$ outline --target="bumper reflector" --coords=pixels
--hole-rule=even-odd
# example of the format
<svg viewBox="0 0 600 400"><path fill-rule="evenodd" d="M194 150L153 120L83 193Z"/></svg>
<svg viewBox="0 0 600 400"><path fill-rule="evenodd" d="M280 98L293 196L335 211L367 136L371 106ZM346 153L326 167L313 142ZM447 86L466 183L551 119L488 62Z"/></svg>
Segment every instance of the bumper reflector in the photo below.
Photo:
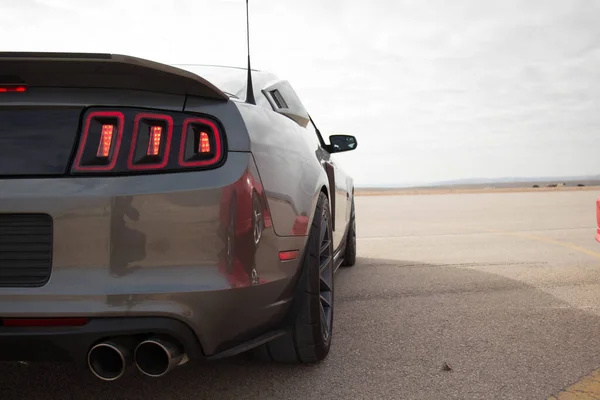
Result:
<svg viewBox="0 0 600 400"><path fill-rule="evenodd" d="M281 261L289 261L295 259L299 256L299 250L292 250L290 251L282 251L279 253L279 257Z"/></svg>
<svg viewBox="0 0 600 400"><path fill-rule="evenodd" d="M0 319L0 325L6 327L66 327L81 326L85 325L89 322L89 318L54 318L32 319L26 318L8 319Z"/></svg>
<svg viewBox="0 0 600 400"><path fill-rule="evenodd" d="M596 208L597 226L597 230L596 239L599 243L600 241L600 197L599 197L596 202Z"/></svg>

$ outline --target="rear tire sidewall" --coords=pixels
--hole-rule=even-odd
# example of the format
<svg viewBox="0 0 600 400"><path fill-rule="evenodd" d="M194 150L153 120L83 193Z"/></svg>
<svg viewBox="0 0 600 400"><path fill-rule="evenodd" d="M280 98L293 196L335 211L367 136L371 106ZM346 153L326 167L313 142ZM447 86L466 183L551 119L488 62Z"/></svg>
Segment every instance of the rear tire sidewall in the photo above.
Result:
<svg viewBox="0 0 600 400"><path fill-rule="evenodd" d="M331 215L328 198L322 192L318 201L315 219L312 224L304 260L304 267L307 273L304 294L303 308L298 315L294 329L295 339L299 361L303 363L313 363L321 361L328 355L332 340L335 300L335 289L333 269L333 236ZM322 333L322 324L320 316L320 272L319 251L321 247L320 238L321 225L326 219L330 242L329 246L331 294L331 320L327 339Z"/></svg>
<svg viewBox="0 0 600 400"><path fill-rule="evenodd" d="M330 266L329 265L331 288L331 315L327 338L325 338L321 334L322 344L322 358L325 358L329 351L331 344L333 329L335 293L334 275L334 267L333 234L331 215L328 201L326 196L324 196L323 210L321 216L321 224L326 216L328 227L327 226L330 242L329 248ZM317 283L320 287L320 274L319 265L317 265ZM321 244L319 242L319 250Z"/></svg>
<svg viewBox="0 0 600 400"><path fill-rule="evenodd" d="M268 343L255 350L255 354L261 359L267 358L278 362L311 364L319 362L328 356L332 339L335 302L335 292L332 230L330 209L327 195L321 193L318 200L315 214L310 230L306 245L302 263L302 269L291 311L291 325L287 334ZM321 255L321 229L323 220L326 220L329 237L329 279L331 291L326 291L330 298L330 319L327 338L323 333L323 323L321 317L321 277L320 273Z"/></svg>

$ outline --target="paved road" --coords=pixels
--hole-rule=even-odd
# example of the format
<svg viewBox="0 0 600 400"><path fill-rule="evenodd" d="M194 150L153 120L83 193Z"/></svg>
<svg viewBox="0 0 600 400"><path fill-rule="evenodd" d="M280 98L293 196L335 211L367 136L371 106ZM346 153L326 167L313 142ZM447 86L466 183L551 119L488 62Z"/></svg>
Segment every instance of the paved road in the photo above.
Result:
<svg viewBox="0 0 600 400"><path fill-rule="evenodd" d="M0 364L0 399L15 399L267 399L543 399L564 389L600 366L600 245L593 240L595 191L575 192L368 197L357 197L359 261L354 268L341 270L336 277L336 306L334 342L330 356L323 364L311 367L262 364L240 357L203 366L186 366L158 381L132 375L110 385L96 380L87 371L61 365L28 365ZM448 363L453 371L443 371L442 364Z"/></svg>

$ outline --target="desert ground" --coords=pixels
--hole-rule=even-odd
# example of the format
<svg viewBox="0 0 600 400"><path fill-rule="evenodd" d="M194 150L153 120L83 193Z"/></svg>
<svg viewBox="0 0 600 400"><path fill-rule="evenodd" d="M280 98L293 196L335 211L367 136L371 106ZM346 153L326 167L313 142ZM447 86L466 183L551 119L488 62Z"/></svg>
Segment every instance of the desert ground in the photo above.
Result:
<svg viewBox="0 0 600 400"><path fill-rule="evenodd" d="M356 196L358 261L354 267L340 269L335 278L335 307L333 344L328 359L314 366L279 365L259 362L243 356L202 365L184 365L161 379L146 378L133 373L114 383L99 382L87 370L68 364L0 364L0 399L171 399L463 399L600 399L600 246L594 239L596 225L595 202L600 190L587 187L583 189L491 190L476 193L431 191L424 195L391 192Z"/></svg>

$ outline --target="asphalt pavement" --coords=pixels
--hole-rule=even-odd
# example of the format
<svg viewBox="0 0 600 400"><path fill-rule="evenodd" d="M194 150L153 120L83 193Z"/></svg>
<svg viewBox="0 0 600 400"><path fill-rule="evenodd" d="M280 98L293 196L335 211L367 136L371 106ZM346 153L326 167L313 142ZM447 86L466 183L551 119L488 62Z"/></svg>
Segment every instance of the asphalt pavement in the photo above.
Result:
<svg viewBox="0 0 600 400"><path fill-rule="evenodd" d="M260 363L243 356L202 365L185 365L161 379L145 378L134 372L113 384L99 381L86 370L67 364L0 364L0 399L220 399L545 399L560 392L600 367L600 245L594 241L596 191L465 194L405 196L368 196L356 198L358 242L358 261L355 267L341 269L336 276L336 301L333 344L329 358L317 366L295 366Z"/></svg>

